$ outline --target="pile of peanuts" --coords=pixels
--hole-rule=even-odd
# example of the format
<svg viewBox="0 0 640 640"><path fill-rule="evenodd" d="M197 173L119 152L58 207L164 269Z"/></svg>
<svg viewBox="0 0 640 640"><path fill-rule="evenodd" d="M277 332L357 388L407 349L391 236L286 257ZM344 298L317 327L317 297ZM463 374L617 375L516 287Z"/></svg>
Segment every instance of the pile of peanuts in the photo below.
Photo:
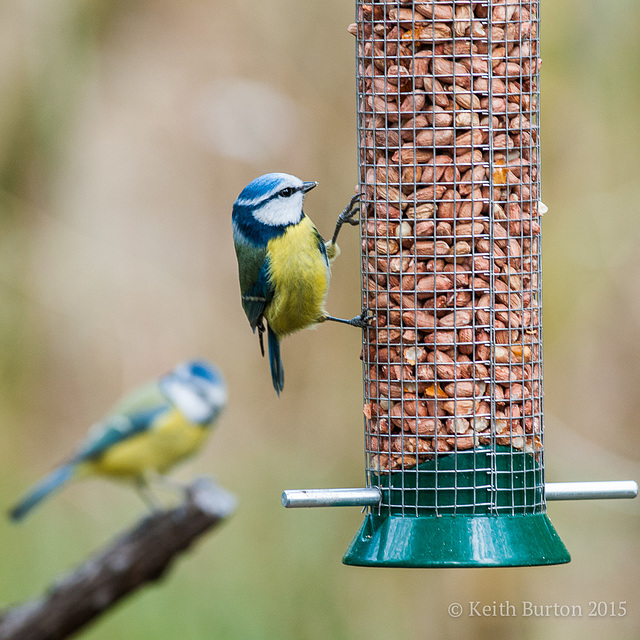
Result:
<svg viewBox="0 0 640 640"><path fill-rule="evenodd" d="M499 445L522 451L539 451L542 446L542 370L539 266L539 220L545 206L539 201L537 3L511 0L490 3L435 0L428 2L357 2L357 22L348 28L357 37L358 115L362 202L363 302L376 318L365 334L364 360L367 468L381 472L413 467L442 453Z"/></svg>

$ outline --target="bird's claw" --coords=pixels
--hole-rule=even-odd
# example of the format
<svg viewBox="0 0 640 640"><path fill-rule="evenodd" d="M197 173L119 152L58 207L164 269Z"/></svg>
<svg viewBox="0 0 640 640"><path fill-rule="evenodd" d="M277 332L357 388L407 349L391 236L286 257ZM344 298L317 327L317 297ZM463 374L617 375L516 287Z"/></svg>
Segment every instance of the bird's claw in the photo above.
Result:
<svg viewBox="0 0 640 640"><path fill-rule="evenodd" d="M361 328L369 328L373 326L373 322L377 316L371 312L367 309L364 309L359 316L356 316L353 320L353 326Z"/></svg>
<svg viewBox="0 0 640 640"><path fill-rule="evenodd" d="M320 318L319 322L331 321L349 325L359 328L368 328L373 326L372 322L375 318L375 315L368 310L364 309L359 315L349 319L343 319L328 315L325 315Z"/></svg>
<svg viewBox="0 0 640 640"><path fill-rule="evenodd" d="M360 213L360 204L361 194L356 194L350 199L349 203L338 217L333 236L330 242L332 244L336 244L339 233L342 226L345 223L355 226L359 225L360 221L359 217L355 218L353 217Z"/></svg>
<svg viewBox="0 0 640 640"><path fill-rule="evenodd" d="M356 194L350 199L349 203L340 215L339 219L342 224L347 223L353 226L359 225L359 218L354 219L355 214L360 213L360 204L361 194Z"/></svg>

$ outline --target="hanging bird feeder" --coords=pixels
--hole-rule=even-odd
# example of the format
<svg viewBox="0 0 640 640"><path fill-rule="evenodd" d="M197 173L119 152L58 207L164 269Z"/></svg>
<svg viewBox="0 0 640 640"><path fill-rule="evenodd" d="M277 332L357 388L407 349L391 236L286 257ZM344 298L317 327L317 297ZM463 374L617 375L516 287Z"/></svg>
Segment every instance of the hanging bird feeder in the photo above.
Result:
<svg viewBox="0 0 640 640"><path fill-rule="evenodd" d="M363 339L366 488L284 492L284 506L365 505L369 513L342 561L355 565L415 567L543 565L569 562L570 556L545 513L547 499L636 496L636 483L545 484L542 337L540 219L545 209L540 199L539 92L539 9L537 1L423 2L358 2L356 23L349 28L356 36L359 167L360 171L363 305L376 317Z"/></svg>

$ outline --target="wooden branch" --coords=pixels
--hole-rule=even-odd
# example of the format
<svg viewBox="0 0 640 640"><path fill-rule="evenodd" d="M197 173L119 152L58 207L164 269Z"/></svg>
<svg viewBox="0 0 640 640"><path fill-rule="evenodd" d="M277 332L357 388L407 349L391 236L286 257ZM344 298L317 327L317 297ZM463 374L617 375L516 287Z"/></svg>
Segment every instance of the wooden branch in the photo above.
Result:
<svg viewBox="0 0 640 640"><path fill-rule="evenodd" d="M162 577L176 556L185 550L202 534L220 523L235 510L235 497L206 478L199 478L189 485L185 502L172 510L159 512L145 518L132 529L120 535L106 548L95 554L68 574L55 581L43 596L5 610L0 615L0 640L59 640L67 637L106 611L121 599L147 583Z"/></svg>

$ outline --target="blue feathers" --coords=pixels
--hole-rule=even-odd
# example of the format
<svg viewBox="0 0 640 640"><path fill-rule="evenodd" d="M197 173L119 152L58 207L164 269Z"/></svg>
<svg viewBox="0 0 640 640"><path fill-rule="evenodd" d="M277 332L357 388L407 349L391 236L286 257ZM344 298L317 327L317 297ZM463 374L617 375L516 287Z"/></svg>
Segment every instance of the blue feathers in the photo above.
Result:
<svg viewBox="0 0 640 640"><path fill-rule="evenodd" d="M275 290L268 276L269 270L269 262L267 257L264 261L259 271L257 280L250 289L243 293L242 298L242 305L251 326L254 332L262 317L266 307L270 302L273 297Z"/></svg>
<svg viewBox="0 0 640 640"><path fill-rule="evenodd" d="M115 415L98 425L97 433L89 437L73 459L74 463L82 462L99 456L118 443L124 441L148 430L159 415L170 410L170 406L167 401L157 406L147 409L137 411L129 415Z"/></svg>
<svg viewBox="0 0 640 640"><path fill-rule="evenodd" d="M280 354L280 342L278 336L268 326L268 345L270 366L273 385L278 395L279 396L284 386L284 372L283 365Z"/></svg>
<svg viewBox="0 0 640 640"><path fill-rule="evenodd" d="M280 173L269 173L256 178L243 189L236 200L236 204L252 208L268 199L276 194L284 178L290 177L286 174Z"/></svg>
<svg viewBox="0 0 640 640"><path fill-rule="evenodd" d="M58 468L53 471L44 478L10 511L9 515L12 520L17 521L21 519L34 507L51 494L62 487L73 476L75 469L75 464L69 464Z"/></svg>
<svg viewBox="0 0 640 640"><path fill-rule="evenodd" d="M241 206L236 203L233 208L233 222L234 240L236 244L243 243L251 245L255 247L266 247L269 240L283 234L285 229L261 223L251 215L252 208L245 206Z"/></svg>
<svg viewBox="0 0 640 640"><path fill-rule="evenodd" d="M186 365L190 373L195 377L204 379L210 382L220 382L220 377L219 373L206 362L202 360L193 360Z"/></svg>

